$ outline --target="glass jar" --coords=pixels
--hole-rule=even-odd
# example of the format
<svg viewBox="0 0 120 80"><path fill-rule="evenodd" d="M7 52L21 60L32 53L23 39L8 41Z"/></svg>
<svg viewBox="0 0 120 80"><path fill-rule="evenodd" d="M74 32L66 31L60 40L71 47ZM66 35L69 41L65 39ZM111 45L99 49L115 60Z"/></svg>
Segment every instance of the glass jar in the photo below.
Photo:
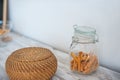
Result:
<svg viewBox="0 0 120 80"><path fill-rule="evenodd" d="M74 34L72 38L72 42L70 48L70 69L73 71L85 74L89 74L95 71L95 69L96 71L99 65L97 54L97 47L96 42L98 42L98 37L96 33L96 30L93 28L86 26L79 26L75 25L73 26L74 28Z"/></svg>
<svg viewBox="0 0 120 80"><path fill-rule="evenodd" d="M0 47L5 47L9 42L10 41L13 39L10 37L10 32L12 28L12 26L13 26L11 22L10 21L6 23L8 24L5 25L5 29L1 28L4 26L2 25L0 25Z"/></svg>

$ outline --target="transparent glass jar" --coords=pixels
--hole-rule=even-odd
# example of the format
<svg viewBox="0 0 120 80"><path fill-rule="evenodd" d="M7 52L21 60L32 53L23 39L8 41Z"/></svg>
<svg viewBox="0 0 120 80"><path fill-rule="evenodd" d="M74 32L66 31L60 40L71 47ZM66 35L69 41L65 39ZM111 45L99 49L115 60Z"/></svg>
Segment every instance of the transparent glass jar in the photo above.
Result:
<svg viewBox="0 0 120 80"><path fill-rule="evenodd" d="M96 42L98 42L98 37L96 33L96 30L93 28L86 26L79 26L75 25L73 26L74 28L74 34L72 38L72 42L70 48L70 69L73 71L85 74L89 74L95 71L95 69L96 71L99 65L99 63L97 55L97 47Z"/></svg>
<svg viewBox="0 0 120 80"><path fill-rule="evenodd" d="M4 26L2 25L0 25L0 47L5 47L12 39L10 35L10 31L11 31L13 25L12 24L9 20L5 26L5 29L1 28Z"/></svg>

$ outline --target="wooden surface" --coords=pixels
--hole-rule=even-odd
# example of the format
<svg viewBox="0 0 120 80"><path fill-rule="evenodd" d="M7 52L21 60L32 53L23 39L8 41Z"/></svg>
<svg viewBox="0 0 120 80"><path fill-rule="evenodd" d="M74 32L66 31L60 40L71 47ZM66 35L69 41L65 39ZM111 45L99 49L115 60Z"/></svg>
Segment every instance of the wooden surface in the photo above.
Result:
<svg viewBox="0 0 120 80"><path fill-rule="evenodd" d="M21 48L28 47L44 47L49 49L54 53L57 58L58 62L58 66L56 74L53 76L52 80L120 80L120 73L116 72L106 68L100 66L98 70L92 74L90 75L86 75L76 74L70 71L69 66L69 55L61 51L54 49L51 47L47 45L37 41L31 39L15 33L10 33L10 36L14 39L5 46L4 47L0 47L0 80L9 80L6 74L5 69L5 62L8 56L14 51Z"/></svg>

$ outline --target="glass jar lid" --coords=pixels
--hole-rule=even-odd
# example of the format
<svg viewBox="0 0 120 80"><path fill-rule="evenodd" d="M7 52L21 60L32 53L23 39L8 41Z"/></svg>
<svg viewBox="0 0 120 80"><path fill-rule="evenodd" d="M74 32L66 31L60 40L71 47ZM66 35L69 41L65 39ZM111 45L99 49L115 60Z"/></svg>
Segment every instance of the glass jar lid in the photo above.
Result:
<svg viewBox="0 0 120 80"><path fill-rule="evenodd" d="M74 27L74 33L73 40L78 42L85 43L93 43L98 41L98 36L96 36L97 34L96 33L96 29L93 28L88 26L81 26L76 25L72 26Z"/></svg>
<svg viewBox="0 0 120 80"><path fill-rule="evenodd" d="M75 25L73 26L74 28L75 33L83 34L86 35L90 35L88 36L92 35L91 36L96 34L96 30L94 28L87 26L79 26Z"/></svg>

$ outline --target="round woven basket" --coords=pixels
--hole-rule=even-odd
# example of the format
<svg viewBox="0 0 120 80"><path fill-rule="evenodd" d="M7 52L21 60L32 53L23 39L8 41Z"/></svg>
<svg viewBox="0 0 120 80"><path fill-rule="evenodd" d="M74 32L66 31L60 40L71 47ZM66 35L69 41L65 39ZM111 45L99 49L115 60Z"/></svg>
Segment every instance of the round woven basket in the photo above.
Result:
<svg viewBox="0 0 120 80"><path fill-rule="evenodd" d="M35 47L27 47L29 48L24 48L17 50L11 54L8 58L6 62L6 71L8 75L10 80L47 80L51 79L51 77L55 74L57 67L57 62L56 58L51 51L45 48Z"/></svg>

